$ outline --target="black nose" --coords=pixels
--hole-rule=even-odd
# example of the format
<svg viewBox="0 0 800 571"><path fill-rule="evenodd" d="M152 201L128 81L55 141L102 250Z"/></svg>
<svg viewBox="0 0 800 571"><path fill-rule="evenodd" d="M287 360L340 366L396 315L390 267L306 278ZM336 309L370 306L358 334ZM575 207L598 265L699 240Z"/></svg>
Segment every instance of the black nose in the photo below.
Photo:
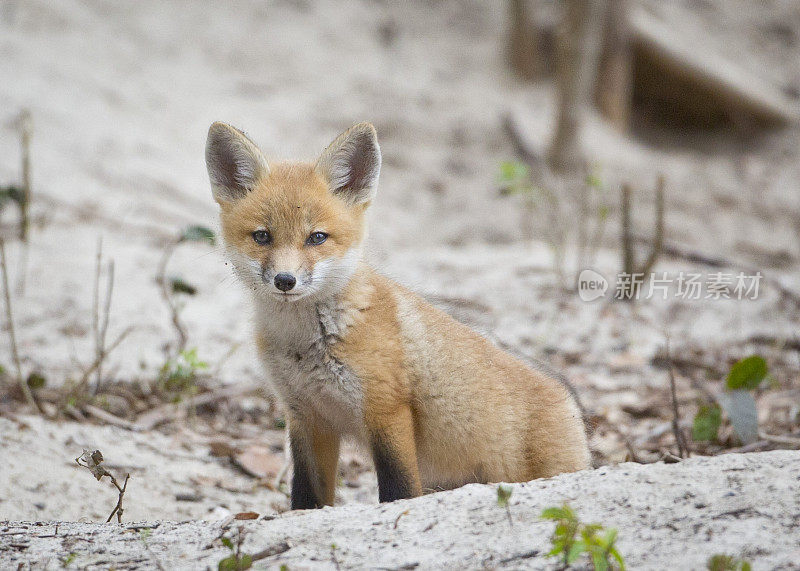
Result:
<svg viewBox="0 0 800 571"><path fill-rule="evenodd" d="M275 276L274 281L275 286L280 290L285 292L291 290L295 286L296 282L296 278L292 274L286 273L280 273Z"/></svg>

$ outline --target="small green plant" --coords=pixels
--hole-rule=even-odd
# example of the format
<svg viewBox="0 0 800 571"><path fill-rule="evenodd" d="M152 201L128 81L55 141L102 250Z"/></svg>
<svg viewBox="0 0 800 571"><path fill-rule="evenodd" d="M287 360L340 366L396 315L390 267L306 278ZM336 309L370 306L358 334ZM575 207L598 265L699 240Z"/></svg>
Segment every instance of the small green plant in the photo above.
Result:
<svg viewBox="0 0 800 571"><path fill-rule="evenodd" d="M716 554L708 559L706 566L709 571L751 571L751 564L746 560L737 558L733 556L725 554Z"/></svg>
<svg viewBox="0 0 800 571"><path fill-rule="evenodd" d="M602 571L617 569L624 571L625 567L623 558L615 546L617 535L617 529L607 529L599 524L582 524L573 509L566 504L559 507L546 508L541 514L541 518L556 522L556 527L551 537L552 549L546 556L561 558L565 567L570 565L579 559L583 554L587 554L595 570Z"/></svg>
<svg viewBox="0 0 800 571"><path fill-rule="evenodd" d="M188 338L186 329L181 318L181 314L184 303L177 298L181 295L194 296L198 288L180 276L167 277L167 266L175 250L182 244L189 242L200 242L212 246L216 244L216 236L212 230L204 226L194 225L185 228L167 244L158 267L156 278L157 283L161 286L161 294L170 311L172 323L177 335L177 342L176 351L179 353L185 350Z"/></svg>
<svg viewBox="0 0 800 571"><path fill-rule="evenodd" d="M513 487L507 484L502 483L498 485L497 492L497 502L499 506L504 507L508 507L510 498L513 492Z"/></svg>
<svg viewBox="0 0 800 571"><path fill-rule="evenodd" d="M63 568L67 568L71 564L74 562L77 557L77 553L71 552L64 557L58 558Z"/></svg>
<svg viewBox="0 0 800 571"><path fill-rule="evenodd" d="M338 559L336 555L336 551L338 548L336 544L332 543L330 547L331 549L331 560L334 565L335 569L338 571L340 570L340 567Z"/></svg>
<svg viewBox="0 0 800 571"><path fill-rule="evenodd" d="M561 507L553 507L545 509L540 516L541 518L551 520L556 522L556 527L551 537L552 549L547 555L549 557L556 557L561 556L565 565L568 565L575 561L580 555L581 551L575 549L576 537L580 525L577 516L571 508L566 504Z"/></svg>
<svg viewBox="0 0 800 571"><path fill-rule="evenodd" d="M712 441L716 439L722 422L722 415L720 406L717 403L701 405L693 421L692 432L692 439L697 442L708 441Z"/></svg>
<svg viewBox="0 0 800 571"><path fill-rule="evenodd" d="M508 484L502 483L498 485L497 492L497 502L499 506L505 508L510 525L514 526L510 510L509 501L513 492L513 487Z"/></svg>
<svg viewBox="0 0 800 571"><path fill-rule="evenodd" d="M214 231L204 226L196 225L192 225L185 228L179 236L179 242L205 242L212 246L216 244L216 237Z"/></svg>
<svg viewBox="0 0 800 571"><path fill-rule="evenodd" d="M166 392L174 393L175 400L179 401L182 397L195 395L197 391L196 380L198 373L208 368L208 363L197 358L197 348L181 351L176 358L167 360L162 367L159 376L159 387Z"/></svg>
<svg viewBox="0 0 800 571"><path fill-rule="evenodd" d="M252 556L241 552L241 546L244 540L244 534L241 526L237 531L235 544L231 537L223 536L221 539L222 544L230 550L232 554L219 561L218 566L218 571L243 571L251 568L252 564Z"/></svg>
<svg viewBox="0 0 800 571"><path fill-rule="evenodd" d="M502 161L499 166L497 179L500 186L500 191L502 195L528 194L533 191L533 186L530 179L530 167L524 163L517 161Z"/></svg>
<svg viewBox="0 0 800 571"><path fill-rule="evenodd" d="M615 561L621 571L625 569L624 561L621 555L615 546L617 535L617 529L604 529L600 524L590 524L584 526L581 532L582 539L575 544L583 547L584 551L589 554L593 565L596 570L605 571L613 568Z"/></svg>
<svg viewBox="0 0 800 571"><path fill-rule="evenodd" d="M722 422L722 410L727 415L739 440L746 445L758 439L758 420L755 400L752 391L756 390L769 375L767 361L760 355L751 355L735 363L726 377L725 388L715 395L716 403L701 405L694 419L691 438L696 441L715 441L718 437L718 432Z"/></svg>
<svg viewBox="0 0 800 571"><path fill-rule="evenodd" d="M602 242L609 213L606 188L596 169L587 171L583 179L564 184L531 169L528 164L518 161L504 161L499 164L497 179L501 196L516 196L521 198L521 203L529 212L532 222L524 223L529 232L536 226L536 234L548 244L552 252L554 269L564 287L571 288L576 284L579 271L593 264L599 246ZM574 249L576 253L575 265L567 264L567 252ZM567 276L574 272L574 281ZM574 185L578 195L571 190Z"/></svg>

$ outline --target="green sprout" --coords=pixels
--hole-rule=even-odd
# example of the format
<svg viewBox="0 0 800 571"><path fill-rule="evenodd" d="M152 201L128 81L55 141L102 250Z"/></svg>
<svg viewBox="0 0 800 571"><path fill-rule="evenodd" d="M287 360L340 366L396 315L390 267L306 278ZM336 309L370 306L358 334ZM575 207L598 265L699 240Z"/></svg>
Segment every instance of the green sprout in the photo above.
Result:
<svg viewBox="0 0 800 571"><path fill-rule="evenodd" d="M617 535L617 529L607 529L599 524L582 524L573 509L566 504L559 507L551 507L544 510L540 517L557 523L551 538L552 548L547 557L560 557L565 567L569 566L580 558L584 553L588 555L595 571L605 571L616 569L624 571L625 567L623 558L615 546Z"/></svg>

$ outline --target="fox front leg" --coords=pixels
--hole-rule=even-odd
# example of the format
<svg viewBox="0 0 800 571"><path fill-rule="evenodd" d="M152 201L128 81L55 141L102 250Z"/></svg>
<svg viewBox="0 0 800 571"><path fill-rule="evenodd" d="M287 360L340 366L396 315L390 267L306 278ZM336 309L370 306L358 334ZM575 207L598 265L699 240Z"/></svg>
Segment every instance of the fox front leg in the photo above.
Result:
<svg viewBox="0 0 800 571"><path fill-rule="evenodd" d="M421 491L413 429L413 420L410 408L406 406L383 419L391 418L391 423L369 423L370 442L377 475L380 502L387 502L419 496Z"/></svg>
<svg viewBox="0 0 800 571"><path fill-rule="evenodd" d="M291 509L312 509L334 504L336 476L339 450L339 436L333 431L317 422L308 419L292 418L289 425L290 431L290 443L294 466L291 493Z"/></svg>

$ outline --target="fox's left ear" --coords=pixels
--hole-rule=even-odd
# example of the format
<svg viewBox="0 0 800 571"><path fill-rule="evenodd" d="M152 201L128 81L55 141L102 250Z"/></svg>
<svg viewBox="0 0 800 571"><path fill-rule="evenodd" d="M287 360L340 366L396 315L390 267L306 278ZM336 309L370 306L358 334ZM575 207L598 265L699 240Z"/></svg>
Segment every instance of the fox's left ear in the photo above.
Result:
<svg viewBox="0 0 800 571"><path fill-rule="evenodd" d="M381 155L375 129L369 122L355 125L337 137L323 152L317 163L315 168L328 182L332 192L352 204L361 204L371 201L376 193L381 164Z"/></svg>

